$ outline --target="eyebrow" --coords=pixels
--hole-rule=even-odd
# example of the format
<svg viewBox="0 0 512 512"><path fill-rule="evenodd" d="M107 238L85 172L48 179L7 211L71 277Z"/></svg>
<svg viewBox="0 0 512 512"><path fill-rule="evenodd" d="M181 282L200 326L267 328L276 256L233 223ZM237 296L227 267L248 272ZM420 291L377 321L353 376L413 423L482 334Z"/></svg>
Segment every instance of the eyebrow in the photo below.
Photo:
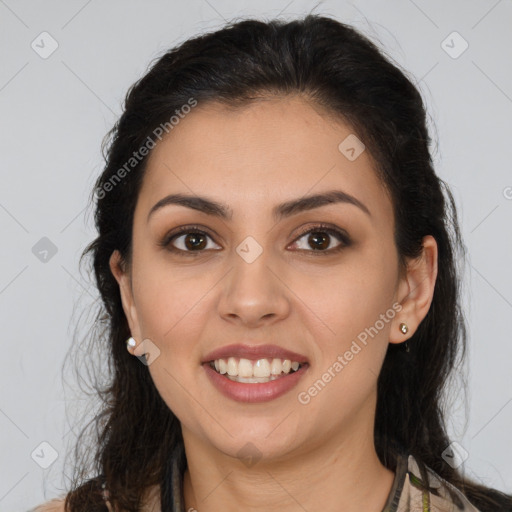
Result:
<svg viewBox="0 0 512 512"><path fill-rule="evenodd" d="M319 194L307 196L298 199L285 202L273 208L272 212L273 218L277 221L305 211L336 203L340 203L351 204L357 207L371 217L369 209L359 200L353 196L340 190L331 190ZM205 197L180 194L170 194L158 201L150 210L147 217L147 222L152 214L158 210L168 205L180 205L186 207L226 220L231 220L234 212L227 206Z"/></svg>

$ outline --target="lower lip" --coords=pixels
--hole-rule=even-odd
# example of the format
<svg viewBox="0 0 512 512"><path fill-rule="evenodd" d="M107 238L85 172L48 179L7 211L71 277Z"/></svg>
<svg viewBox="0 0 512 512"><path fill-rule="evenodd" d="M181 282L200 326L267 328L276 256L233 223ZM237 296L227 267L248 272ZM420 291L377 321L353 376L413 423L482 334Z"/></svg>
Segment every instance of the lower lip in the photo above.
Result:
<svg viewBox="0 0 512 512"><path fill-rule="evenodd" d="M218 390L227 397L240 402L254 403L270 401L279 397L291 390L297 384L308 368L307 364L301 367L296 371L274 380L264 383L244 383L233 381L217 372L211 367L209 363L204 363L203 366L207 374L211 381Z"/></svg>

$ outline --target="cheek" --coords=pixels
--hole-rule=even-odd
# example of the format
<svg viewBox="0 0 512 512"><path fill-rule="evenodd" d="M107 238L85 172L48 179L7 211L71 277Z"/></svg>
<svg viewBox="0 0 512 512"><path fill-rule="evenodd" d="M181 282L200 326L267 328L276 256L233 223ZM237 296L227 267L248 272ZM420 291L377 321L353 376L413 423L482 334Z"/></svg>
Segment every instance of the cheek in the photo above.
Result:
<svg viewBox="0 0 512 512"><path fill-rule="evenodd" d="M166 257L165 252L157 255L142 251L142 253L134 265L134 294L137 300L137 310L146 329L156 330L160 337L168 331L190 312L211 286L207 275L198 271L191 266L181 268Z"/></svg>
<svg viewBox="0 0 512 512"><path fill-rule="evenodd" d="M337 340L337 348L342 348L366 329L374 325L392 306L396 281L396 276L390 269L394 268L391 261L383 257L377 257L373 254L366 253L356 255L344 265L336 266L329 272L322 275L316 275L314 280L308 279L297 293L308 307L308 317L312 316L312 310L323 322L324 326L321 331L323 339ZM386 333L388 326L387 322L384 328L379 321L378 328Z"/></svg>
<svg viewBox="0 0 512 512"><path fill-rule="evenodd" d="M368 266L367 262L361 261L349 270L334 275L330 280L329 293L323 298L324 310L315 310L330 329L312 330L317 333L324 332L320 337L315 337L319 350L314 372L299 390L303 399L311 400L311 410L323 410L323 420L335 426L341 417L352 418L375 392L376 383L388 346L390 324L396 313L392 306L393 294L393 276L391 272L386 272L385 264ZM312 322L317 322L310 312L308 316Z"/></svg>
<svg viewBox="0 0 512 512"><path fill-rule="evenodd" d="M199 277L185 279L169 272L165 273L153 269L140 275L139 284L136 291L139 301L137 308L144 337L153 341L160 350L159 357L148 367L151 377L160 395L167 405L182 422L193 423L195 417L199 417L204 413L193 397L199 395L195 388L198 377L203 370L200 366L201 348L197 342L205 337L204 330L206 326L205 315L213 306L209 300L207 293L216 282L203 275Z"/></svg>
<svg viewBox="0 0 512 512"><path fill-rule="evenodd" d="M200 356L200 348L197 342L204 337L205 319L206 310L213 307L209 300L208 292L216 282L203 275L185 279L172 275L169 271L165 274L156 270L154 266L151 270L139 275L137 287L134 291L137 301L137 311L143 337L152 340L160 350L160 363L164 362L166 368L174 374L182 376L180 380L184 378L191 365L199 364Z"/></svg>

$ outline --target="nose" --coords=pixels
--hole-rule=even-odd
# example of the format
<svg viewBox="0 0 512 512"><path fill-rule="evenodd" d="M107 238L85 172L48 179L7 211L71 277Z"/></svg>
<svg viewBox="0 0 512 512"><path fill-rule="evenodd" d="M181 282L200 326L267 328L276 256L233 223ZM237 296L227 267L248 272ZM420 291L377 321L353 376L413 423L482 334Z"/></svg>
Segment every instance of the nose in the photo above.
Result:
<svg viewBox="0 0 512 512"><path fill-rule="evenodd" d="M222 318L232 323L237 323L246 327L254 328L270 324L282 320L288 316L290 311L289 289L283 279L279 274L279 270L264 251L254 260L245 257L243 252L239 253L234 251L232 260L233 264L232 268L225 278L218 306L219 313Z"/></svg>

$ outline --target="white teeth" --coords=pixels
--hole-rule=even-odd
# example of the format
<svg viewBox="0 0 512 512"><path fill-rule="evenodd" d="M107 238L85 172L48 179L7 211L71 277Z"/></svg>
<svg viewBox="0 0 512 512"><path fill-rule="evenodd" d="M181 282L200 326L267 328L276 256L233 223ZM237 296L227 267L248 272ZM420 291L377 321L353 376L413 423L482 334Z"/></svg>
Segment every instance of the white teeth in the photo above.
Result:
<svg viewBox="0 0 512 512"><path fill-rule="evenodd" d="M282 363L280 359L273 358L271 365L271 374L274 375L278 375L282 373Z"/></svg>
<svg viewBox="0 0 512 512"><path fill-rule="evenodd" d="M269 359L265 358L254 361L244 358L229 357L227 360L223 359L218 359L213 362L216 371L221 374L226 374L236 380L235 378L239 378L245 382L265 382L269 380L273 380L283 374L288 374L292 371L296 371L301 367L299 362L286 359L282 360L278 358Z"/></svg>
<svg viewBox="0 0 512 512"><path fill-rule="evenodd" d="M237 376L238 374L238 366L237 362L234 357L230 357L228 360L227 365L227 371L228 375L233 376Z"/></svg>
<svg viewBox="0 0 512 512"><path fill-rule="evenodd" d="M242 361L248 361L250 366L250 370L253 374L254 377L270 377L270 364L267 359L261 359L256 362L253 367L249 360L240 359L239 367L242 363ZM244 375L241 373L238 374L241 376L249 377L252 375Z"/></svg>
<svg viewBox="0 0 512 512"><path fill-rule="evenodd" d="M241 377L252 377L253 375L253 369L252 365L250 361L246 359L240 359L239 363L238 364L238 370L237 375ZM257 376L261 376L259 375L254 375ZM229 358L232 359L234 358Z"/></svg>

